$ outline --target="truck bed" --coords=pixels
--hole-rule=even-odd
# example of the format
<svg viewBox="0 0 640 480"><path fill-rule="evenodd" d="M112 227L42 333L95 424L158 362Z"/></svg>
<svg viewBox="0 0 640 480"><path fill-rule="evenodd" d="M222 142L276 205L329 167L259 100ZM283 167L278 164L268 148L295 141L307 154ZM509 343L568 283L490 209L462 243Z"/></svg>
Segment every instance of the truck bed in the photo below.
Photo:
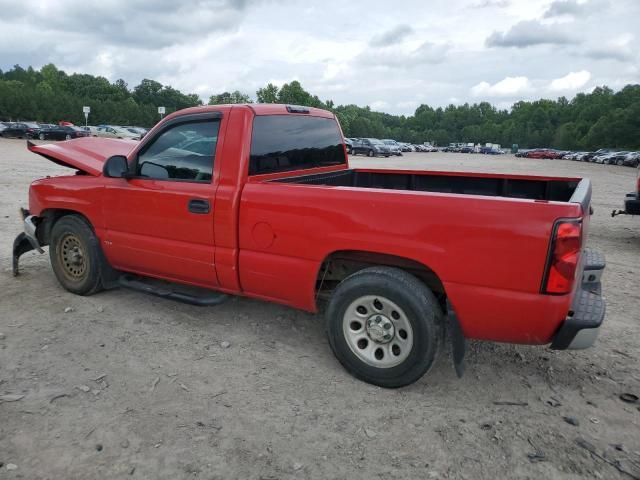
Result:
<svg viewBox="0 0 640 480"><path fill-rule="evenodd" d="M557 179L544 177L446 172L425 172L366 170L347 169L338 171L307 175L301 175L282 178L271 181L285 183L383 189L475 195L564 202L570 201L580 183L580 179Z"/></svg>

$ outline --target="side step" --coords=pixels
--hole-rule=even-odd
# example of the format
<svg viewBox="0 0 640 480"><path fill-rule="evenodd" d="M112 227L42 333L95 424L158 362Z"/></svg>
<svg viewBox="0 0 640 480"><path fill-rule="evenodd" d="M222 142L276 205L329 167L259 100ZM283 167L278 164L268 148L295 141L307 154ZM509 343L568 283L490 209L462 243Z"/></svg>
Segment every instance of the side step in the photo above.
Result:
<svg viewBox="0 0 640 480"><path fill-rule="evenodd" d="M230 297L223 293L210 291L195 287L185 286L170 284L153 279L135 276L128 274L122 274L118 280L118 284L122 287L132 289L144 293L178 301L197 306L214 306L222 303Z"/></svg>

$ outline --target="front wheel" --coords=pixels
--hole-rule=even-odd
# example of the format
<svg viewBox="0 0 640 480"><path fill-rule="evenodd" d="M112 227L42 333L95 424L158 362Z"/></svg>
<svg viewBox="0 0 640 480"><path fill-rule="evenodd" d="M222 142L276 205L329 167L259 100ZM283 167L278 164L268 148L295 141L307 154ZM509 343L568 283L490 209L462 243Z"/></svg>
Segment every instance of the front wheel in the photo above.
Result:
<svg viewBox="0 0 640 480"><path fill-rule="evenodd" d="M39 135L39 139L41 140L45 140L46 138L44 133L40 133Z"/></svg>
<svg viewBox="0 0 640 480"><path fill-rule="evenodd" d="M369 157L373 157L374 156L374 152L373 150L369 150L367 153L368 158Z"/></svg>
<svg viewBox="0 0 640 480"><path fill-rule="evenodd" d="M333 293L327 309L327 333L330 345L336 357L349 373L366 382L386 388L397 388L413 383L422 377L433 364L437 351L443 317L439 304L431 291L415 277L404 271L389 267L370 267L355 273L341 282Z"/></svg>
<svg viewBox="0 0 640 480"><path fill-rule="evenodd" d="M90 295L102 290L101 274L105 264L97 237L85 219L77 215L68 215L59 219L52 227L49 251L51 264L58 281L66 290L79 295Z"/></svg>
<svg viewBox="0 0 640 480"><path fill-rule="evenodd" d="M71 135L67 134L66 136L65 134L65 140L69 140L71 139Z"/></svg>

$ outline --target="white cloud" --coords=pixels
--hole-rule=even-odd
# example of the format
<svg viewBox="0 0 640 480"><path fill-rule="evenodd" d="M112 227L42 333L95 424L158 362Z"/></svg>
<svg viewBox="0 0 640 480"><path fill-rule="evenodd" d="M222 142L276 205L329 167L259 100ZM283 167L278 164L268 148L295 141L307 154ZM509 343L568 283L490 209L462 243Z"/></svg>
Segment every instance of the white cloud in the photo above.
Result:
<svg viewBox="0 0 640 480"><path fill-rule="evenodd" d="M575 72L571 72L564 76L551 81L549 88L553 91L577 91L586 85L591 78L591 73L586 70Z"/></svg>
<svg viewBox="0 0 640 480"><path fill-rule="evenodd" d="M595 45L586 51L586 56L596 60L616 60L622 62L628 62L632 60L636 54L636 51L634 45L635 36L630 33L625 33L610 39L603 43L601 42Z"/></svg>
<svg viewBox="0 0 640 480"><path fill-rule="evenodd" d="M476 97L513 97L517 95L530 92L533 88L529 79L524 76L520 76L516 77L507 77L500 81L492 85L484 80L471 88L472 95Z"/></svg>
<svg viewBox="0 0 640 480"><path fill-rule="evenodd" d="M538 45L564 45L578 43L578 39L574 36L572 30L565 28L560 28L556 25L542 23L537 20L530 20L520 22L514 25L508 30L504 32L495 32L486 38L486 47L506 47L525 48Z"/></svg>

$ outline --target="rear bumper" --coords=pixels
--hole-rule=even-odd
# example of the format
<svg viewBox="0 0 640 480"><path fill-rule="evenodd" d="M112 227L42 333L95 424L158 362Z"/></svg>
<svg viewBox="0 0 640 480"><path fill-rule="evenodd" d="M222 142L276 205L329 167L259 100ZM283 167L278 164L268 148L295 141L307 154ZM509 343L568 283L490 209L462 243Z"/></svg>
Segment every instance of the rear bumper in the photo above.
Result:
<svg viewBox="0 0 640 480"><path fill-rule="evenodd" d="M592 346L596 339L604 319L607 304L601 294L601 276L606 265L604 256L598 252L591 250L586 250L583 254L583 271L580 285L577 290L570 310L564 322L553 338L551 348L560 350L567 349L584 349Z"/></svg>

